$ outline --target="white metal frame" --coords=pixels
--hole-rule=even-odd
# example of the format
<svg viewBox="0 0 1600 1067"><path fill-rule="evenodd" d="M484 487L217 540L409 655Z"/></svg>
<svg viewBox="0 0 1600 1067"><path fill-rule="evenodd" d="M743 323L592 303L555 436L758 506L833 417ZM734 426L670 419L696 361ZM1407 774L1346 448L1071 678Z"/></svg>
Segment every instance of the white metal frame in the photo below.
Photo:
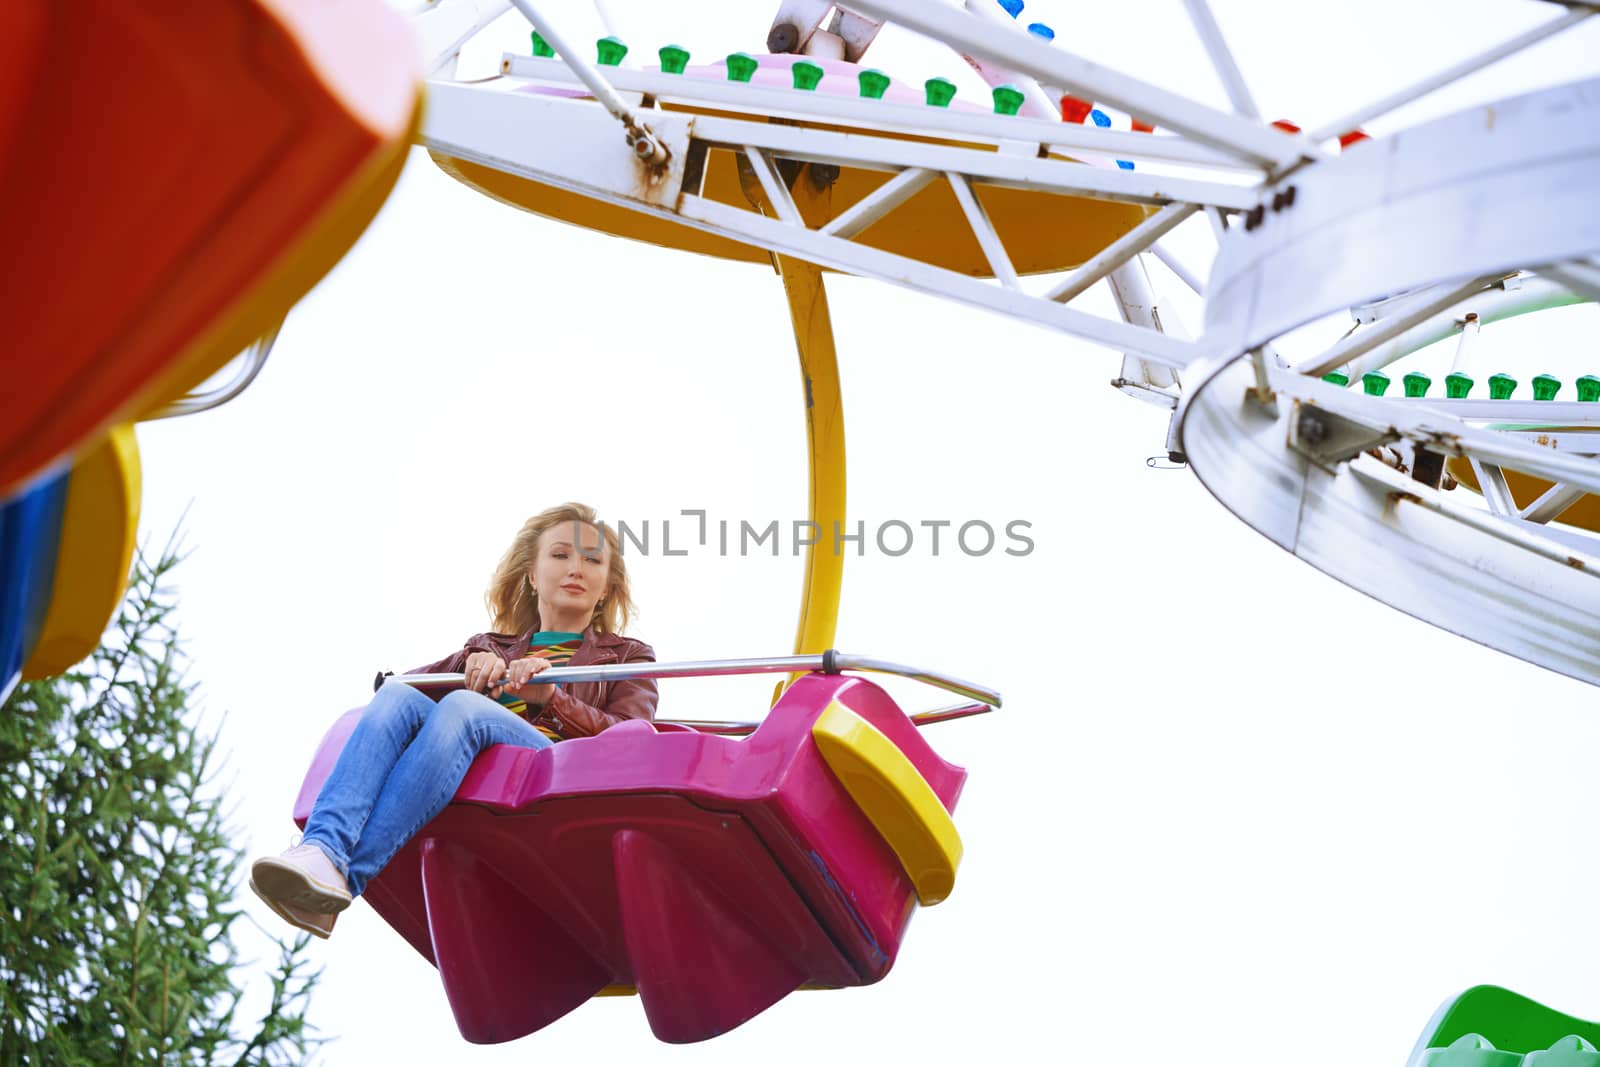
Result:
<svg viewBox="0 0 1600 1067"><path fill-rule="evenodd" d="M1586 493L1600 493L1599 434L1564 432L1558 448L1535 443L1518 425L1600 426L1600 404L1375 397L1319 380L1339 367L1355 379L1446 337L1460 336L1460 361L1490 321L1557 304L1600 297L1600 220L1581 203L1599 183L1600 126L1595 85L1495 103L1495 123L1458 116L1399 134L1380 153L1365 145L1334 155L1332 139L1583 21L1596 7L1585 3L1308 133L1293 135L1268 126L1206 0L1184 0L1191 23L1233 106L1231 114L1105 67L1027 34L982 0L957 7L920 0L849 0L857 56L886 21L947 43L991 84L1013 80L1026 94L1022 115L1006 116L632 69L599 69L570 55L527 0L514 0L560 52L558 60L505 55L500 79L470 86L436 78L424 139L430 148L799 259L1024 319L1124 353L1118 389L1176 410L1168 441L1230 510L1315 564L1417 616L1600 685L1600 656L1564 645L1556 619L1585 634L1600 632L1599 540L1549 524ZM977 192L987 185L1148 204L1151 217L1074 270L1039 284L1019 275ZM986 282L854 240L935 180L948 182L995 279ZM833 217L808 226L785 185L778 160L870 168L893 175L879 190ZM751 167L765 204L748 210L703 198L683 162L713 150L738 152ZM1206 302L1206 330L1197 343L1166 334L1141 259L1150 252ZM1484 494L1443 493L1366 454L1364 444L1395 440L1389 464L1428 452L1469 458ZM1288 332L1323 315L1397 294L1365 309L1351 331L1297 368L1286 368L1272 347ZM1158 125L1157 135L1057 122L1053 102L1064 90ZM1201 278L1159 242L1201 216L1220 246L1209 277ZM1467 588L1403 579L1403 568L1433 568L1439 551L1482 564ZM1063 305L1108 280L1123 322ZM1540 499L1517 508L1502 471L1523 471L1554 483ZM1350 447L1325 450L1304 436L1329 419ZM793 4L804 33L819 34L825 5ZM595 100L539 95L537 88L582 83ZM660 144L653 165L633 157L640 129ZM440 0L479 12L495 0ZM1497 603L1487 622L1461 615ZM1487 215L1471 214L1485 201L1504 206Z"/></svg>

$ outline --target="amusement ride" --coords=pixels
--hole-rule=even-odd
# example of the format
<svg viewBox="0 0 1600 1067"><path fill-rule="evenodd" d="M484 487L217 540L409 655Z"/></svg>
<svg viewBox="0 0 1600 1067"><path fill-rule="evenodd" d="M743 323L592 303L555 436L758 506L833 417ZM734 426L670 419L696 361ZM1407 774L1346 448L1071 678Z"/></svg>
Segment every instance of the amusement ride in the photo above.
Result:
<svg viewBox="0 0 1600 1067"><path fill-rule="evenodd" d="M1061 332L1116 353L1115 389L1170 414L1157 464L1187 467L1228 512L1321 572L1425 622L1592 686L1600 675L1600 376L1563 381L1533 355L1494 350L1494 322L1600 298L1600 77L1491 102L1378 137L1364 126L1591 17L1600 4L1558 1L1542 23L1312 130L1261 112L1205 0L1183 5L1231 105L1226 110L1083 59L1017 0L781 0L762 49L700 56L691 43L575 40L559 6L542 0L431 0L400 14L375 1L219 0L179 20L21 0L0 50L13 91L0 94L1 216L23 274L0 293L10 344L0 440L0 690L63 671L93 649L122 595L138 519L141 480L132 424L215 408L245 390L268 358L285 315L351 245L389 193L414 142L450 177L508 207L666 248L773 267L785 294L805 386L810 520L825 528L846 518L843 402L825 276L867 277ZM714 1038L801 988L867 985L889 973L913 912L951 894L963 847L952 816L966 773L937 755L922 728L1000 706L997 692L946 674L833 651L844 557L808 548L794 654L775 658L552 669L550 681L772 673L786 677L760 721L631 723L543 752L498 748L480 757L452 803L368 888L372 907L437 970L464 1038L500 1042L536 1031L597 995L637 995L657 1037L673 1043ZM1452 998L1427 1025L1407 1067L1600 1065L1600 1027L1487 985ZM991 87L987 99L964 99L945 77L910 83L867 64L873 40L887 23L947 46ZM487 78L457 78L462 48L515 8L529 42ZM42 72L47 49L63 40L124 81L116 101ZM866 676L905 674L961 699L908 715ZM1155 294L1157 262L1204 301L1203 329L1191 338ZM323 737L293 811L301 822L356 720L350 712ZM1203 277L1171 245L1179 227L1209 232L1217 254ZM1073 305L1104 281L1119 315L1113 320ZM1419 352L1454 345L1450 373L1428 374ZM400 676L378 683L450 688L459 676ZM142 162L114 176L98 161L116 153ZM110 140L78 136L92 116ZM1342 334L1314 332L1342 315Z"/></svg>

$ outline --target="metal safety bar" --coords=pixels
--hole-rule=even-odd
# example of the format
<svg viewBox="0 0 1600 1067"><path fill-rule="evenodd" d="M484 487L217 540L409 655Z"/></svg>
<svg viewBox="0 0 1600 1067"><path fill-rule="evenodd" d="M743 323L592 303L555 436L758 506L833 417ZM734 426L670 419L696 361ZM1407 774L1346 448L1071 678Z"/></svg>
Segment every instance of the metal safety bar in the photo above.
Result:
<svg viewBox="0 0 1600 1067"><path fill-rule="evenodd" d="M598 70L579 53L556 28L554 23L539 11L530 0L512 0L513 5L545 40L565 65L580 79L604 108L625 126L628 141L641 161L652 166L660 166L667 161L669 154L667 148Z"/></svg>
<svg viewBox="0 0 1600 1067"><path fill-rule="evenodd" d="M610 681L628 679L726 676L771 673L807 673L839 674L845 670L892 674L913 679L995 708L1001 707L1001 696L997 691L947 675L878 659L830 650L818 654L742 659L703 660L672 663L638 662L600 665L552 667L536 675L539 684ZM380 676L378 683L395 682L422 687L460 685L465 681L462 672Z"/></svg>
<svg viewBox="0 0 1600 1067"><path fill-rule="evenodd" d="M761 720L731 721L717 721L686 719L669 719L657 718L652 721L657 726L685 726L697 732L725 736L749 736L761 725ZM918 727L986 713L995 710L992 705L979 702L973 702L945 706L907 715L912 724Z"/></svg>
<svg viewBox="0 0 1600 1067"><path fill-rule="evenodd" d="M238 396L253 382L264 366L273 349L285 320L280 319L255 341L243 355L243 361L229 382L223 386L203 393L190 393L176 399L155 413L143 417L140 421L152 421L195 414L217 408Z"/></svg>

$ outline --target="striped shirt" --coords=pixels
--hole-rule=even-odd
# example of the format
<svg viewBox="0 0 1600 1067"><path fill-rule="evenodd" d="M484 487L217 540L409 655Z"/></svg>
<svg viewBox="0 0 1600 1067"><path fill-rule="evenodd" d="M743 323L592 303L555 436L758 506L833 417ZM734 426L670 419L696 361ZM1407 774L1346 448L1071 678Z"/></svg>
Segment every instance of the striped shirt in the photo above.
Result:
<svg viewBox="0 0 1600 1067"><path fill-rule="evenodd" d="M532 635L524 658L539 657L548 660L553 668L568 663L582 642L582 633L551 631L539 631ZM523 698L504 691L498 699L500 703L516 714L526 719L553 741L563 740L559 725L552 717L545 717L541 722L543 707L529 708Z"/></svg>

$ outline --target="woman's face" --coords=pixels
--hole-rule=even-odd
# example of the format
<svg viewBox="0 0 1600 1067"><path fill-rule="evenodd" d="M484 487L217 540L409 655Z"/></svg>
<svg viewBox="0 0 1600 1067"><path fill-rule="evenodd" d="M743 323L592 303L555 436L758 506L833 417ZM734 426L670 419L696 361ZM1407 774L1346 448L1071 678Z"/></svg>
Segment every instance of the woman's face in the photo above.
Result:
<svg viewBox="0 0 1600 1067"><path fill-rule="evenodd" d="M610 565L609 550L599 530L590 524L579 522L563 522L541 534L537 548L537 555L529 576L537 594L542 629L581 631L590 621L598 603L607 592Z"/></svg>

